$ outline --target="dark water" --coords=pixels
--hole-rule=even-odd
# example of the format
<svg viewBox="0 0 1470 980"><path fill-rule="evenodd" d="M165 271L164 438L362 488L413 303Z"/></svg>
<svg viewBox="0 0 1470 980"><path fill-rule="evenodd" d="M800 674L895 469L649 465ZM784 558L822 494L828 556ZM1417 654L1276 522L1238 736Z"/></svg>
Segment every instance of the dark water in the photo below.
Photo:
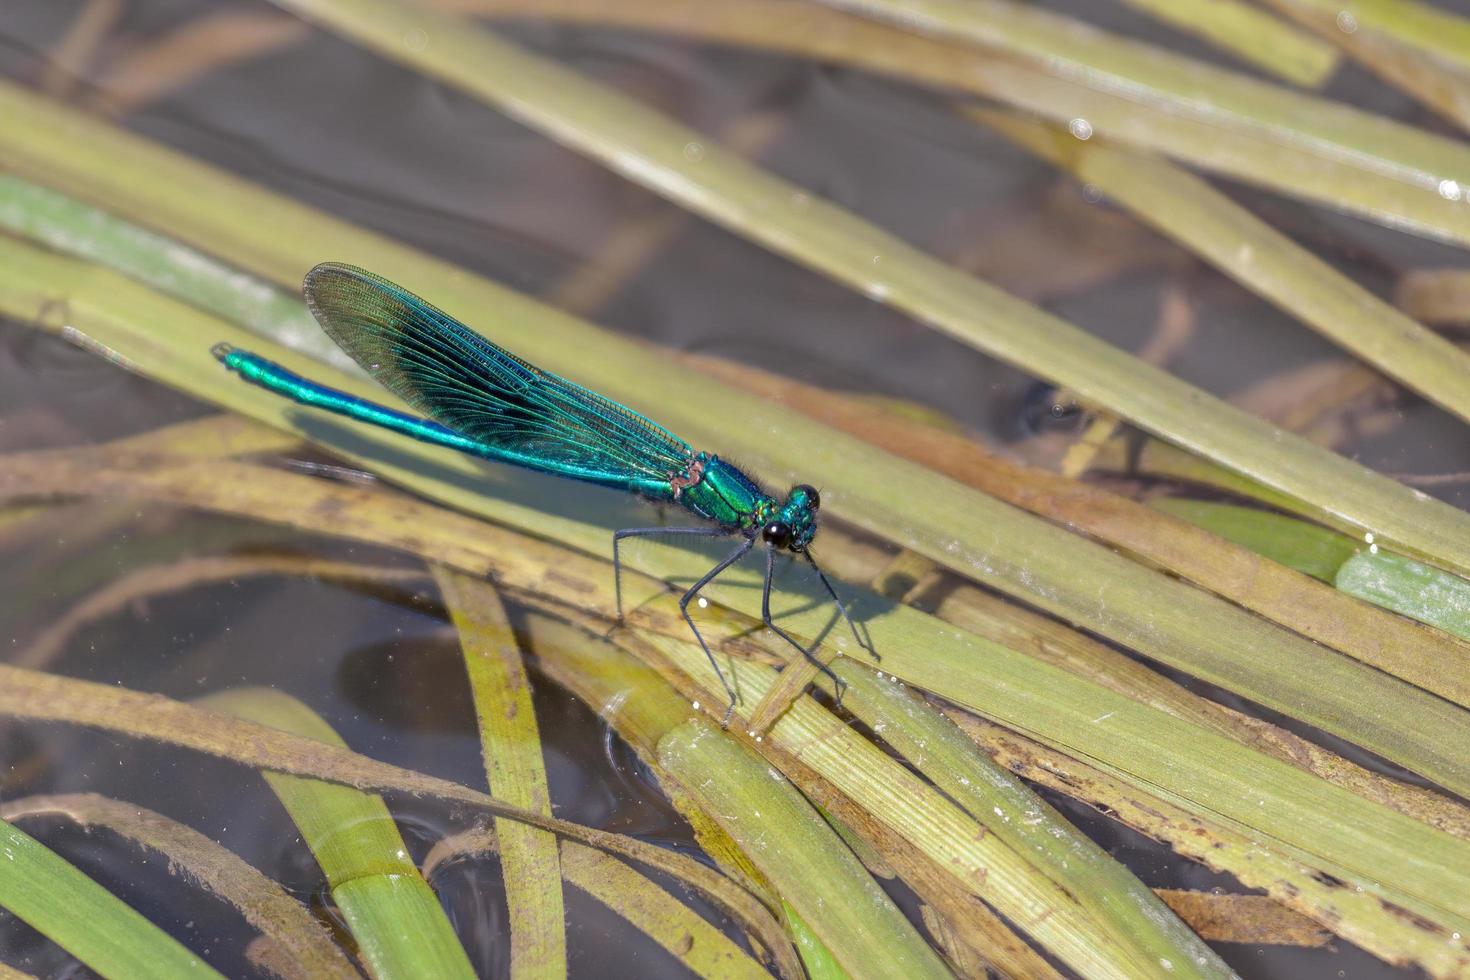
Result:
<svg viewBox="0 0 1470 980"><path fill-rule="evenodd" d="M1164 290L1183 289L1198 323L1170 370L1221 396L1336 353L1312 332L1159 238L1127 222L1105 201L986 131L958 122L933 94L843 69L617 31L519 23L507 33L712 135L758 115L772 121L760 164L1130 350L1152 337ZM591 262L616 229L675 209L489 109L320 32L275 52L216 70L121 119L128 128L534 295ZM427 582L368 590L315 580L255 577L158 597L120 611L76 635L50 670L181 698L248 683L282 687L313 706L360 752L472 785L484 777L462 670L435 594ZM1002 444L1019 439L1030 378L695 218L589 317L631 336L744 362L827 387L910 399ZM0 798L84 789L143 802L210 835L320 907L321 876L266 784L208 759L62 726L7 725L0 752ZM60 515L8 549L0 573L0 648L22 649L50 621L103 582L173 556L284 543L299 552L402 564L401 559L328 540L162 510L107 512ZM0 451L95 443L208 412L207 408L13 323L0 327ZM535 693L558 816L693 851L689 831L623 744L572 696L538 675ZM54 820L25 826L232 975L249 975L237 915L180 887L165 866L103 832L87 836ZM1241 186L1221 187L1366 286L1387 296L1405 269L1465 265L1463 253ZM1342 448L1374 468L1401 474L1470 470L1470 433L1436 409L1405 394L1391 405L1401 423ZM579 977L679 975L677 963L600 906L568 891L572 968ZM505 974L505 914L493 861L449 866L436 882L477 967L490 976ZM29 84L83 5L75 0L5 0L0 5L0 73ZM1211 875L1066 799L1048 797L1152 886L1233 889L1230 879ZM1248 977L1381 976L1393 970L1341 943L1325 952L1221 946L1219 950ZM102 57L117 58L210 12L271 12L265 3L141 0L128 4ZM50 977L88 975L55 948L0 910L0 959ZM1348 65L1327 93L1436 131L1445 128L1412 103ZM1092 20L1216 62L1225 59L1116 5L1071 4ZM462 822L419 800L389 800L417 857ZM1117 252L1107 273L1087 276L1102 249ZM1457 486L1428 488L1463 505ZM101 69L78 78L84 94Z"/></svg>

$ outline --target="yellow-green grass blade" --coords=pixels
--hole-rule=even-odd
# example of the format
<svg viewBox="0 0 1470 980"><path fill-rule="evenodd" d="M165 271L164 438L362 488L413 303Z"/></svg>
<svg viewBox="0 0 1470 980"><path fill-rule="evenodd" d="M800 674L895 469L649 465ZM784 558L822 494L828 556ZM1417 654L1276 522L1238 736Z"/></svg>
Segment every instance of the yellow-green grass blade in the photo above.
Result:
<svg viewBox="0 0 1470 980"><path fill-rule="evenodd" d="M1333 17L1338 29L1347 34L1364 28L1470 69L1470 21L1436 5L1415 0L1354 0L1346 4L1338 0L1265 0L1269 5L1305 7Z"/></svg>
<svg viewBox="0 0 1470 980"><path fill-rule="evenodd" d="M86 207L76 200L10 174L0 173L0 227L61 251L101 262L170 295L184 296L241 325L352 372L360 371L353 361L325 336L294 293L290 295L258 279L240 275L238 271L198 250L184 257L170 240L133 223L117 219L106 211Z"/></svg>
<svg viewBox="0 0 1470 980"><path fill-rule="evenodd" d="M835 10L781 0L624 0L616 5L590 0L433 0L434 7L489 16L547 18L678 34L717 43L744 45L853 66L950 91L976 94L1064 124L1080 118L1108 137L1219 173L1417 233L1463 244L1470 243L1470 216L1441 197L1395 177L1399 165L1325 144L1283 142L1273 133L1236 133L1222 140L1218 125L1052 74L1019 57L912 33Z"/></svg>
<svg viewBox="0 0 1470 980"><path fill-rule="evenodd" d="M700 134L579 75L461 22L385 0L296 0L284 4L447 83L471 92L620 173L734 231L824 273L1036 376L1049 379L1143 428L1313 505L1327 518L1349 528L1371 531L1399 549L1461 571L1470 571L1470 516L1242 412L1094 337L933 258L861 219L708 144ZM940 561L968 566L983 564L988 555L964 548L965 534L956 552L917 537L914 546ZM913 521L906 501L889 500L888 529ZM684 149L693 142L704 147L694 160ZM609 393L625 398L627 377ZM452 292L440 300L455 312Z"/></svg>
<svg viewBox="0 0 1470 980"><path fill-rule="evenodd" d="M102 975L119 980L169 980L173 978L222 977L205 962L63 858L13 824L0 819L0 905Z"/></svg>
<svg viewBox="0 0 1470 980"><path fill-rule="evenodd" d="M1154 506L1237 543L1275 561L1285 564L1332 584L1342 592L1459 637L1470 640L1470 582L1422 562L1349 539L1329 529L1291 517L1242 506L1178 498L1163 498L1150 502ZM1432 674L1447 669L1442 662L1422 663L1422 669ZM1421 679L1418 683L1432 689L1432 682Z"/></svg>
<svg viewBox="0 0 1470 980"><path fill-rule="evenodd" d="M1152 45L1108 33L1083 22L1030 5L1000 0L824 0L828 5L884 20L902 27L973 43L1021 57L1057 76L1169 110L1222 128L1222 140L1234 131L1283 143L1314 147L1326 155L1366 162L1428 194L1438 194L1443 181L1464 183L1470 175L1465 147L1397 122L1216 67Z"/></svg>
<svg viewBox="0 0 1470 980"><path fill-rule="evenodd" d="M788 926L793 935L796 946L801 955L809 980L842 980L850 976L812 930L789 905L785 905Z"/></svg>
<svg viewBox="0 0 1470 980"><path fill-rule="evenodd" d="M1061 961L1085 976L1124 976L1153 974L1161 947L1170 951L1163 959L1181 964L1179 975L1212 975L1219 961L1199 943L1153 945L1154 936L1135 937L1125 929L1113 931L1096 917L1097 904L1075 900L1075 881L1055 881L1023 852L987 832L976 821L808 698L800 698L767 735L747 742L788 775L810 799L856 811L851 816L871 832L903 839L924 867L913 886L922 897L944 900L931 889L957 890L966 906L979 896ZM717 696L718 681L703 652L685 636L641 634L634 638L620 631L614 640L653 662L685 695L702 704ZM768 693L775 679L770 668L741 665L738 681L749 690L741 715ZM718 798L705 806L746 846L766 846L772 839L747 826L745 817L728 826L721 815L737 804ZM1001 969L1016 966L1018 975L1034 975L1048 968L1001 949L998 942L976 947L972 938L969 947L981 949ZM784 873L768 868L777 855L766 853L752 858L776 882L792 886L789 867ZM690 790L698 797L710 790L710 775ZM849 962L840 945L827 943L841 962ZM950 880L943 886L928 880L936 872ZM822 893L792 892L806 902ZM825 908L816 922L833 923Z"/></svg>
<svg viewBox="0 0 1470 980"><path fill-rule="evenodd" d="M1368 548L1347 560L1337 571L1334 581L1338 588L1363 599L1438 628L1465 639L1470 639L1470 582L1404 556Z"/></svg>
<svg viewBox="0 0 1470 980"><path fill-rule="evenodd" d="M551 816L551 805L539 728L531 698L530 684L518 645L495 588L488 581L434 565L434 575L460 639L481 736L482 751L491 794L514 805ZM512 973L518 978L557 977L567 974L565 914L558 841L551 833L498 817L495 822L510 916Z"/></svg>
<svg viewBox="0 0 1470 980"><path fill-rule="evenodd" d="M1272 560L1330 584L1345 561L1368 546L1324 527L1268 511L1231 504L1177 497L1151 499L1149 506L1206 529Z"/></svg>
<svg viewBox="0 0 1470 980"><path fill-rule="evenodd" d="M948 627L935 628L925 615L901 607L873 625L903 645L885 648L884 670L949 696L1151 792L1238 826L1251 838L1321 856L1307 861L1376 895L1373 908L1398 907L1448 930L1470 936L1470 925L1435 903L1468 890L1469 845L1397 814L1154 708ZM535 541L394 495L374 506L375 495L249 464L143 457L133 466L88 452L10 458L0 472L0 497L86 493L197 506L395 546L581 608L593 607L610 619L614 603L606 565L568 552L549 554ZM51 690L58 682L11 669L0 671L0 709L27 717L80 720L74 705ZM689 643L671 600L664 598L661 615L645 607L633 611L635 624L657 624ZM148 732L176 731L188 721L163 713L149 699ZM133 708L109 702L83 722L96 725ZM270 768L299 771L288 757Z"/></svg>
<svg viewBox="0 0 1470 980"><path fill-rule="evenodd" d="M646 761L677 806L689 818L700 841L726 867L734 862L718 855L731 849L744 858L733 839L721 829L678 781L661 768L657 755L658 741L691 717L690 705L651 667L605 639L593 640L585 630L542 615L531 615L527 619L543 669L601 714ZM923 901L935 903L950 920L954 947L964 950L967 957L983 959L1005 975L1048 977L1050 968L1031 948L995 920L1007 934L1001 938L988 929L989 916L980 915L966 892L953 886L940 892L932 878L918 875L904 879ZM780 907L810 973L837 963L789 902L772 896L769 904ZM886 863L868 841L827 821L874 876L893 877L894 869L874 870L877 863ZM840 893L805 892L791 896L800 902L810 895L822 903L842 900ZM739 867L735 873L746 878L760 873L752 865Z"/></svg>
<svg viewBox="0 0 1470 980"><path fill-rule="evenodd" d="M853 977L946 977L950 973L847 847L799 792L761 760L703 719L694 719L666 734L658 744L659 763L686 787L740 845L788 901L804 910L803 919L845 971ZM842 894L841 902L826 898Z"/></svg>
<svg viewBox="0 0 1470 980"><path fill-rule="evenodd" d="M192 236L207 232L217 253L258 263L261 272L277 272L294 248L302 267L327 254L389 271L474 324L489 310L498 313L492 332L505 346L642 408L678 430L757 464L757 471L813 480L828 490L829 509L879 533L892 535L939 562L1023 597L1135 649L1341 735L1449 786L1470 785L1470 748L1459 754L1445 739L1425 740L1415 732L1463 730L1462 716L1448 708L1189 588L964 487L746 394L691 376L653 354L464 273L106 129L93 130L91 121L68 117L66 128L85 127L92 149L108 152L110 166L94 173L99 181L132 173L107 187L108 195L134 208L145 200L163 210L151 216ZM0 266L8 282L6 305L24 320L44 308L59 283L74 315L86 312L131 359L149 358L152 376L267 421L301 429L301 412L263 393L216 383L218 372L206 348L222 338L249 347L250 337L153 302L121 283L102 289L86 269L26 252ZM389 476L461 506L605 554L606 529L469 491L463 480L427 477L422 466L404 465L396 447L371 464ZM413 447L414 457L481 481L483 489L514 486L516 478L446 452ZM757 609L749 577L736 576L711 594L750 613ZM666 548L660 573L692 577L703 571L686 555ZM323 380L371 399L384 394L344 375L315 371ZM314 373L313 362L256 342L263 352L304 373ZM1273 435L1258 444L1285 466L1297 465ZM387 448L404 440L356 429L352 438ZM1332 454L1321 454L1355 478L1368 472ZM57 168L86 162L65 150L49 162ZM178 193L155 196L151 190L162 173ZM1372 703L1391 708L1366 714L1361 708L1367 691ZM124 294L142 306L121 317ZM1438 503L1434 505L1461 522L1466 515ZM740 427L711 424L730 417L744 420ZM38 128L55 122L54 114L35 117ZM208 202L235 201L226 214ZM1375 478L1426 505L1398 484Z"/></svg>
<svg viewBox="0 0 1470 980"><path fill-rule="evenodd" d="M615 857L569 840L561 841L560 859L565 881L606 906L658 944L696 976L710 980L765 980L772 975L720 930L646 876ZM448 837L433 848L425 862L425 875L431 877L441 863L465 857L475 857L499 854L499 844L494 830L480 826Z"/></svg>
<svg viewBox="0 0 1470 980"><path fill-rule="evenodd" d="M1297 85L1314 88L1322 85L1337 67L1341 57L1332 46L1287 24L1256 7L1239 0L1119 0L1182 31L1194 34L1241 59Z"/></svg>
<svg viewBox="0 0 1470 980"><path fill-rule="evenodd" d="M650 767L673 800L683 795L681 810L690 820L702 845L718 838L718 849L734 848L747 863L751 858L737 827L728 830L715 818L709 804L678 774L664 767L658 751L663 739L690 722L694 710L655 671L609 642L565 622L537 613L527 616L528 629L542 666L611 725ZM869 934L887 935L898 940L901 946L882 961L888 968L898 968L902 959L924 959L923 942L913 930L890 919L894 908L885 901L870 905L871 879L865 875L846 880L846 887L825 887L821 881L803 881L788 868L777 882L766 879L766 887L780 886L780 894L769 902L779 909L810 977L847 975L819 934L808 925L801 911L808 906L829 941L856 948L867 947ZM841 842L815 833L799 813L794 819L790 807L758 817L758 826L785 840L803 836L819 854L815 863L846 863ZM739 793L742 779L769 780L771 776L762 766L753 771L746 765L729 774L728 792ZM711 775L698 770L691 775L696 787ZM741 876L761 873L753 861ZM729 857L715 856L725 865Z"/></svg>
<svg viewBox="0 0 1470 980"><path fill-rule="evenodd" d="M1194 654L1191 669L1260 691L1298 718L1310 711L1324 726L1456 789L1470 786L1463 712L1275 629L1244 613L1049 526L975 493L955 511L941 501L957 485L929 477L909 477L895 460L835 486L910 482L912 497L946 507L933 516L949 526L973 526L979 516L989 554L989 573L1007 547L1017 555L1012 575L1046 582L1049 590L1085 589L1088 600L1113 617L1133 606L1134 625L1119 638L1154 651L1171 630L1182 652ZM105 343L126 346L135 362L146 356L152 376L277 425L301 429L297 409L247 385L218 385L207 345L221 339L247 344L242 332L97 270L0 241L0 305L26 316L57 288L67 298L72 326L85 332L106 331ZM606 528L469 490L457 473L482 481L479 486L515 487L515 474L491 472L451 452L414 446L408 451L417 464L374 459L372 465L392 478L461 507L546 534L591 551L607 553ZM914 663L915 675L895 666L898 675L968 704L985 704L996 694L984 684L959 686L977 654L964 641L909 610L874 607L868 623L877 646L937 650L949 639L960 640L958 648ZM793 449L811 466L833 458L849 466L869 452L858 442L842 439L751 400L748 418L767 419L755 432L783 429L797 439ZM706 568L699 556L673 548L652 548L658 572L680 578L699 575ZM719 600L753 614L759 610L754 577L746 573L711 593ZM800 635L820 635L830 624L828 611L820 604L787 620ZM368 397L382 397L363 383L321 368L322 379ZM402 447L404 440L362 428L353 437L370 445ZM298 371L314 371L308 359L266 346L261 348ZM607 346L591 333L579 340L583 351ZM721 393L706 381L698 383L701 396L712 401ZM565 320L543 313L538 323L551 329ZM1094 734L1086 724L1076 733L1084 746ZM1019 724L1031 724L1024 713L1010 716ZM506 292L507 306L525 302ZM915 519L904 513L896 525Z"/></svg>
<svg viewBox="0 0 1470 980"><path fill-rule="evenodd" d="M1130 936L1126 931L1112 932L1087 908L1080 907L1069 888L1032 863L1032 851L1014 847L886 757L884 753L809 698L799 698L763 739L763 748L794 779L794 771L810 769L867 812L877 822L909 842L1053 954L1082 975L1227 977L1231 974L1217 956L1176 922L1173 936ZM647 643L710 697L718 690L716 677L698 647L685 640L649 636ZM742 680L758 698L776 681L771 669L753 666L742 672Z"/></svg>
<svg viewBox="0 0 1470 980"><path fill-rule="evenodd" d="M391 791L429 797L495 815L511 817L617 856L650 866L683 882L740 922L746 933L770 952L777 974L785 979L800 976L800 966L773 917L744 891L694 859L629 837L525 811L463 785L375 760L334 744L147 693L127 690L116 685L81 681L0 665L0 714L80 724L202 752L257 769L315 779L364 791Z"/></svg>
<svg viewBox="0 0 1470 980"><path fill-rule="evenodd" d="M1357 21L1350 9L1325 10L1308 0L1266 0L1277 10L1336 46L1392 86L1402 90L1464 130L1470 127L1470 69L1461 56L1447 58L1404 40L1395 33L1387 33Z"/></svg>
<svg viewBox="0 0 1470 980"><path fill-rule="evenodd" d="M616 858L572 842L563 842L562 861L569 880L580 889L597 898L661 945L698 976L712 980L763 980L771 974L720 931L647 878ZM804 962L810 962L807 950L799 949Z"/></svg>
<svg viewBox="0 0 1470 980"><path fill-rule="evenodd" d="M1141 219L1211 263L1216 268L1371 365L1464 419L1470 419L1470 353L1416 322L1197 177L1164 160L1113 146L1103 139L1080 141L1063 129L994 110L969 110L965 114L1000 132L1037 155L1099 189Z"/></svg>
<svg viewBox="0 0 1470 980"><path fill-rule="evenodd" d="M472 978L476 975L436 896L421 876L382 798L353 788L275 772L265 772L264 776L283 804L324 872L333 898L359 948L360 955L375 978L459 977ZM331 727L310 708L285 693L268 689L240 689L213 694L201 700L202 706L345 748L345 744Z"/></svg>
<svg viewBox="0 0 1470 980"><path fill-rule="evenodd" d="M321 922L280 885L218 843L191 828L137 804L92 793L64 793L22 797L0 803L0 819L12 821L38 817L65 819L88 831L101 827L168 858L170 871L191 886L210 893L234 906L251 926L259 930L278 974L318 977L328 980L359 980L361 975Z"/></svg>
<svg viewBox="0 0 1470 980"><path fill-rule="evenodd" d="M1262 889L1284 906L1303 913L1320 923L1332 921L1335 932L1391 961L1420 963L1431 975L1452 974L1470 967L1470 950L1445 945L1438 926L1429 926L1384 905L1373 894L1342 887L1330 873L1301 862L1298 854L1259 845L1261 838L1188 813L1169 800L1140 791L1090 766L972 716L951 712L964 729L1001 762L1037 784L1085 801L1147 836L1164 841L1177 852L1218 870L1229 870L1245 887Z"/></svg>
<svg viewBox="0 0 1470 980"><path fill-rule="evenodd" d="M1116 931L1120 942L1137 946L1158 961L1189 963L1202 975L1230 975L1222 962L1150 889L1063 818L1017 778L986 755L949 720L892 678L879 678L871 671L840 660L834 669L847 686L844 705L961 806L1046 875L1064 886L1095 920Z"/></svg>

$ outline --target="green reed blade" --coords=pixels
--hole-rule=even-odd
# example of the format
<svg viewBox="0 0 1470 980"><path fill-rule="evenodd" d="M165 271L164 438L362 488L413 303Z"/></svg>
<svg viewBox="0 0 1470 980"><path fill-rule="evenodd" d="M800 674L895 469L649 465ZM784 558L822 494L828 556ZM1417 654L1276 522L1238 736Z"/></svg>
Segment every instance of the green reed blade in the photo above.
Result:
<svg viewBox="0 0 1470 980"><path fill-rule="evenodd" d="M494 585L486 580L434 565L432 571L459 637L480 731L482 754L491 794L509 803L551 816L551 805L540 732L520 648ZM521 979L565 977L567 973L567 939L558 840L548 832L499 818L494 821L510 918L512 974Z"/></svg>
<svg viewBox="0 0 1470 980"><path fill-rule="evenodd" d="M119 980L170 980L174 978L223 977L205 962L63 858L13 824L0 819L0 906L31 926L100 974Z"/></svg>
<svg viewBox="0 0 1470 980"><path fill-rule="evenodd" d="M1369 549L1354 555L1337 570L1334 582L1339 589L1465 639L1470 639L1470 582L1406 557L1377 549Z"/></svg>
<svg viewBox="0 0 1470 980"><path fill-rule="evenodd" d="M168 859L170 871L190 888L209 893L234 907L251 927L258 930L279 975L294 973L324 980L360 980L361 976L345 952L305 904L288 894L285 888L217 842L186 825L133 802L86 792L13 797L0 804L0 820L13 821L29 818L63 819L88 832L102 828ZM1 970L0 980L11 980Z"/></svg>
<svg viewBox="0 0 1470 980"><path fill-rule="evenodd" d="M1354 0L1350 3L1332 0L1265 0L1269 5L1301 6L1335 18L1338 30L1346 33L1366 29L1470 69L1470 20L1435 5L1414 0Z"/></svg>
<svg viewBox="0 0 1470 980"><path fill-rule="evenodd" d="M1065 125L1076 119L1086 120L1094 130L1129 145L1394 227L1464 245L1470 243L1470 214L1396 176L1406 165L1392 144L1381 147L1386 157L1363 151L1359 137L1345 145L1317 140L1285 140L1268 126L1257 133L1238 132L1221 140L1219 125L1181 114L1167 104L1158 106L1053 74L1018 56L912 33L832 9L780 0L622 0L616 5L587 0L434 0L435 6L498 17L527 17L662 32L709 42L740 45L859 68L946 91L978 95ZM1349 131L1383 125L1377 117L1338 106L1350 122ZM1417 131L1419 140L1434 140L1442 152L1464 155L1452 141Z"/></svg>
<svg viewBox="0 0 1470 980"><path fill-rule="evenodd" d="M1326 528L1294 518L1254 508L1209 501L1170 497L1151 500L1149 506L1209 530L1272 560L1329 583L1333 581L1343 563L1367 546Z"/></svg>
<svg viewBox="0 0 1470 980"><path fill-rule="evenodd" d="M1056 76L1115 93L1232 131L1285 143L1330 150L1327 154L1376 161L1387 173L1430 194L1438 194L1444 180L1464 184L1470 177L1470 161L1463 146L1400 123L1200 62L1162 48L1105 32L1084 22L1029 5L1002 0L822 0L829 5L898 24L906 29L932 33L1017 55Z"/></svg>
<svg viewBox="0 0 1470 980"><path fill-rule="evenodd" d="M1009 113L969 109L965 114L994 129L1058 167L1095 186L1149 224L1210 262L1213 266L1368 363L1455 414L1470 421L1470 353L1413 320L1241 206L1203 180L1162 159L1119 148L1097 137L1082 142L1063 130Z"/></svg>
<svg viewBox="0 0 1470 980"><path fill-rule="evenodd" d="M847 973L855 977L948 976L947 970L877 884L800 793L784 779L774 778L769 765L702 719L695 719L665 735L658 744L659 763L685 786L740 844L783 894L801 895L805 920ZM857 901L823 901L812 893L832 888Z"/></svg>
<svg viewBox="0 0 1470 980"><path fill-rule="evenodd" d="M760 876L767 890L775 887L756 867L745 850L690 788L661 764L658 747L664 739L690 722L690 706L660 675L605 638L541 613L531 613L524 620L542 668L606 719L646 765L690 823L701 846L736 879ZM808 909L829 941L844 949L870 948L868 937L877 935L896 940L899 946L878 951L880 968L896 970L904 960L921 961L926 957L924 940L903 922L892 918L892 906L867 901L872 880L863 876L849 878L845 887L833 889L820 878L792 875L789 867L781 877L782 889L765 900L773 909L779 906L809 976L846 976L827 946L801 914ZM742 806L745 821L786 840L800 837L816 856L813 863L831 868L845 865L841 844L829 834L816 833L799 809L783 805L778 811L763 811L758 819ZM763 766L750 766L747 760L724 774L722 792L729 800L751 798L769 791L770 772ZM696 786L711 777L701 768L689 774Z"/></svg>
<svg viewBox="0 0 1470 980"><path fill-rule="evenodd" d="M263 772L322 868L334 899L375 978L472 977L476 975L438 900L420 874L382 798L350 787L274 772ZM262 688L225 691L200 699L201 706L344 747L344 743L332 728L309 708L283 692Z"/></svg>
<svg viewBox="0 0 1470 980"><path fill-rule="evenodd" d="M1312 88L1322 85L1338 66L1342 56L1332 46L1241 0L1118 0L1182 31L1197 35L1239 59L1257 66L1295 84Z"/></svg>
<svg viewBox="0 0 1470 980"><path fill-rule="evenodd" d="M349 372L360 373L355 363L325 336L293 292L288 294L258 280L240 276L236 270L200 251L183 260L170 240L133 223L123 221L41 186L0 172L0 227L67 253L102 262L171 295L183 295L263 335L273 337Z"/></svg>

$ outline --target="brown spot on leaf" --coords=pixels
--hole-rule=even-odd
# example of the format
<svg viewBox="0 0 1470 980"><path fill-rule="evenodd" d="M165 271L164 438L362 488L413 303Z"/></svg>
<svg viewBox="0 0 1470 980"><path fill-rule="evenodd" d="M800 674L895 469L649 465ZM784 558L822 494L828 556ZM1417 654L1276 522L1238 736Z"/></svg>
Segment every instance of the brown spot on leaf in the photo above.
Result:
<svg viewBox="0 0 1470 980"><path fill-rule="evenodd" d="M1381 907L1389 914L1409 924L1420 931L1433 935L1442 935L1446 931L1442 926L1416 913L1395 904L1385 901L1380 901Z"/></svg>

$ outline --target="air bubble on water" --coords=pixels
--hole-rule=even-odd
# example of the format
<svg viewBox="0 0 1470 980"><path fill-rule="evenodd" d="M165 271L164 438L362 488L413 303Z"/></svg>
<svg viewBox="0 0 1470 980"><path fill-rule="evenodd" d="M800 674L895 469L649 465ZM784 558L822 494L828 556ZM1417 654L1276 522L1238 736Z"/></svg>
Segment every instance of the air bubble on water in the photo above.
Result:
<svg viewBox="0 0 1470 980"><path fill-rule="evenodd" d="M1364 533L1364 539L1365 543L1372 545L1375 541L1375 536L1373 532L1369 531Z"/></svg>
<svg viewBox="0 0 1470 980"><path fill-rule="evenodd" d="M1340 10L1336 17L1336 24L1339 30L1347 34L1355 33L1358 28L1358 23L1355 16L1348 10Z"/></svg>
<svg viewBox="0 0 1470 980"><path fill-rule="evenodd" d="M1449 179L1444 179L1439 182L1438 187L1438 192L1441 197L1448 201L1460 201L1464 196L1464 192L1457 181Z"/></svg>
<svg viewBox="0 0 1470 980"><path fill-rule="evenodd" d="M1068 126L1070 134L1080 140L1087 140L1092 136L1094 131L1091 123L1084 118L1079 117L1071 120Z"/></svg>
<svg viewBox="0 0 1470 980"><path fill-rule="evenodd" d="M705 151L704 147L698 142L689 142L684 146L683 151L684 155L688 160L696 162L703 158Z"/></svg>
<svg viewBox="0 0 1470 980"><path fill-rule="evenodd" d="M697 601L700 609L707 608L709 604L707 599L703 596L699 596Z"/></svg>

